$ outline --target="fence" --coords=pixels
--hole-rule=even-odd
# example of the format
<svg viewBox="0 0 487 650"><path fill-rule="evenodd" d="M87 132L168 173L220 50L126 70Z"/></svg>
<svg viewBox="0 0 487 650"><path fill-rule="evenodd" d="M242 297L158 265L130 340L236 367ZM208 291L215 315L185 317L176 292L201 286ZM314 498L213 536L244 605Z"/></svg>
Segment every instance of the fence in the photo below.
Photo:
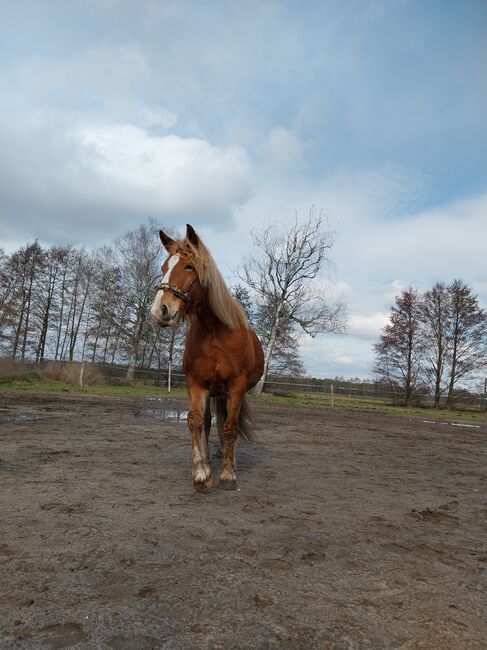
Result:
<svg viewBox="0 0 487 650"><path fill-rule="evenodd" d="M385 400L395 405L399 405L405 402L405 393L399 390L394 391L388 390L379 385L373 387L369 384L359 385L340 384L330 380L325 380L319 383L313 381L309 383L305 380L288 378L284 381L277 378L271 378L265 382L264 391L276 394L304 393L325 394L335 397L374 399L380 399ZM487 410L487 396L483 394L471 394L455 395L453 402L456 407L482 411ZM434 406L435 396L423 392L418 392L412 394L411 403L423 406ZM440 408L446 406L446 395L440 399Z"/></svg>
<svg viewBox="0 0 487 650"><path fill-rule="evenodd" d="M295 378L270 377L265 381L264 392L280 396L291 396L295 393L305 393L317 395L327 395L334 398L351 398L375 399L396 405L404 404L405 396L400 390L392 391L380 385L364 384L343 384L330 380L321 380L301 377ZM134 368L134 381L169 388L168 371L155 368ZM483 394L476 394L460 391L454 398L454 407L479 411L487 411L487 396ZM121 364L112 364L97 362L93 366L98 368L109 382L118 382L126 379L128 366ZM434 396L423 392L417 392L412 395L412 403L421 406L434 406ZM179 369L171 374L171 388L181 388L186 386L185 377ZM32 361L25 364L34 369L55 363L64 363L66 362L44 360L36 363ZM445 406L446 396L440 400L440 407Z"/></svg>

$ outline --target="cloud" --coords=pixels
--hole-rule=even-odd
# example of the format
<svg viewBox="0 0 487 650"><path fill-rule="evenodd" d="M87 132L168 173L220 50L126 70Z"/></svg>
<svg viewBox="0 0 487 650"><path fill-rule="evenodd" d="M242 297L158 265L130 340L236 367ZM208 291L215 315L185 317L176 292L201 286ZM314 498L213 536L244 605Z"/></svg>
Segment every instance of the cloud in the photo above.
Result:
<svg viewBox="0 0 487 650"><path fill-rule="evenodd" d="M232 218L232 208L247 197L251 184L252 174L246 152L241 148L219 148L202 139L152 135L140 127L124 124L82 124L66 119L63 128L53 132L47 123L11 143L11 150L17 151L17 156L7 158L0 154L2 205L3 218L7 219L15 210L15 220L11 221L12 235L21 233L28 239L38 236L54 242L60 238L82 236L86 243L109 233L114 234L151 216L169 224L189 218L197 224L217 221L221 226ZM94 229L93 238L89 236L86 226Z"/></svg>
<svg viewBox="0 0 487 650"><path fill-rule="evenodd" d="M2 234L4 240L32 239L36 237L46 242L69 241L90 244L113 236L152 216L167 224L190 220L196 224L218 223L221 228L229 227L236 207L247 199L253 183L252 169L246 148L239 146L213 144L207 137L191 137L178 128L179 115L161 103L156 77L146 55L138 45L92 45L63 58L36 55L5 63L2 71L5 100L0 107L0 138L3 144L0 154L0 218L7 224Z"/></svg>
<svg viewBox="0 0 487 650"><path fill-rule="evenodd" d="M377 340L381 330L388 322L388 314L379 312L367 315L361 314L352 314L349 320L349 334L360 339L369 340Z"/></svg>
<svg viewBox="0 0 487 650"><path fill-rule="evenodd" d="M298 167L303 160L303 154L305 147L298 137L291 131L282 127L277 127L272 129L264 143L262 148L263 156L267 163L273 171L280 172Z"/></svg>

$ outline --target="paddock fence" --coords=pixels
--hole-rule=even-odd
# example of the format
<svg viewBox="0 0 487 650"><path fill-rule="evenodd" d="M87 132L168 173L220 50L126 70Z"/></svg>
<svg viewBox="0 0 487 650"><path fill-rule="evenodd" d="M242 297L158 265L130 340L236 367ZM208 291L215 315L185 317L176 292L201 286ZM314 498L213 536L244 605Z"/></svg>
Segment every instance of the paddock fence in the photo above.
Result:
<svg viewBox="0 0 487 650"><path fill-rule="evenodd" d="M317 398L324 396L333 403L334 400L375 401L385 404L400 405L404 404L405 396L401 390L391 390L382 385L367 383L360 384L326 379L317 379L306 377L283 377L269 376L264 385L264 392L279 397L291 398L296 395L306 394ZM128 365L97 362L93 363L75 361L71 362L44 359L39 362L27 359L22 365L34 371L63 364L78 366L81 374L81 367L96 368L107 383L116 384L127 383ZM176 369L169 374L167 369L135 367L132 381L139 384L154 385L166 390L185 388L185 378L180 369ZM458 409L481 411L487 411L487 394L477 394L461 389L455 394L453 406ZM434 407L435 397L426 391L419 391L412 395L411 404L416 406ZM446 395L440 401L440 407L446 406Z"/></svg>

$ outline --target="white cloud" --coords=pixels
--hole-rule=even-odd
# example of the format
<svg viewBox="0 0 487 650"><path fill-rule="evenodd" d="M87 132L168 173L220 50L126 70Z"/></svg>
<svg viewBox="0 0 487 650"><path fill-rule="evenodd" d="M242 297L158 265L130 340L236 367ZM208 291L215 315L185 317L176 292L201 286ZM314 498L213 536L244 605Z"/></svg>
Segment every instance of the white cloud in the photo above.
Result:
<svg viewBox="0 0 487 650"><path fill-rule="evenodd" d="M352 314L349 320L349 334L360 339L369 340L377 340L381 330L388 322L388 314L379 312L371 314Z"/></svg>
<svg viewBox="0 0 487 650"><path fill-rule="evenodd" d="M272 129L267 138L263 144L262 150L267 163L273 171L282 171L294 168L300 164L303 159L304 145L296 135L291 131L282 127L277 127Z"/></svg>
<svg viewBox="0 0 487 650"><path fill-rule="evenodd" d="M118 183L137 192L141 190L149 194L153 202L153 208L163 213L167 212L182 214L186 211L193 213L199 208L204 215L212 208L220 215L231 208L234 203L242 200L248 192L251 177L250 166L245 150L236 147L225 149L218 148L203 140L194 138L183 138L173 135L159 137L151 135L138 127L130 125L105 125L78 128L67 135L78 145L81 160L96 174L110 182Z"/></svg>
<svg viewBox="0 0 487 650"><path fill-rule="evenodd" d="M16 220L10 220L11 233L6 235L15 240L21 232L27 238L37 237L53 241L82 236L86 243L99 240L100 236L114 235L151 215L168 224L189 219L198 224L216 220L221 224L231 220L233 208L247 197L252 184L252 172L245 150L236 147L220 148L202 139L154 135L137 126L126 124L85 124L69 116L58 117L54 131L49 119L24 134L10 134L11 150L18 154L6 160L0 152L0 165L4 170L0 184L3 200L1 211L6 219L15 210Z"/></svg>

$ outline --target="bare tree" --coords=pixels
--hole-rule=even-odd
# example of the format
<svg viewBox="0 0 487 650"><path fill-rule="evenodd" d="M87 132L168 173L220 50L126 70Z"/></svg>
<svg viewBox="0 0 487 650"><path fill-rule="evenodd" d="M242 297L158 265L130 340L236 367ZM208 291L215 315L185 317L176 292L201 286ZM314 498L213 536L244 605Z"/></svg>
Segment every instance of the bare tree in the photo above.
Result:
<svg viewBox="0 0 487 650"><path fill-rule="evenodd" d="M120 324L125 349L128 355L129 365L127 373L127 379L134 379L135 367L141 353L141 345L143 338L144 327L149 319L149 308L153 298L155 281L159 273L160 253L160 246L157 235L157 230L154 223L150 221L147 225L143 224L134 231L130 231L118 239L115 244L120 269L123 292L119 297L124 306L124 322Z"/></svg>
<svg viewBox="0 0 487 650"><path fill-rule="evenodd" d="M338 301L327 301L322 292L312 282L329 262L329 253L335 241L335 232L323 229L322 213L316 217L311 209L306 221L300 224L296 216L295 224L286 232L273 227L266 228L261 234L253 233L254 244L261 252L259 257L254 256L244 260L243 266L239 274L241 279L255 294L260 308L266 308L268 316L269 332L265 347L264 372L255 389L256 394L261 394L280 330L286 322L293 328L300 328L312 337L319 333L330 332L340 332L344 330L346 319L345 305Z"/></svg>
<svg viewBox="0 0 487 650"><path fill-rule="evenodd" d="M284 316L280 319L275 335L275 341L273 350L269 360L268 369L268 376L271 375L295 377L301 376L305 374L305 369L300 355L299 348L298 332L292 321ZM264 304L260 308L255 315L255 322L254 326L265 350L268 348L273 325L274 311Z"/></svg>
<svg viewBox="0 0 487 650"><path fill-rule="evenodd" d="M413 393L420 383L421 358L420 319L419 321L420 306L419 293L411 287L396 297L395 304L392 308L389 323L383 329L379 342L375 345L376 359L374 367L374 374L379 381L388 382L392 388L400 388L404 393L406 406L410 405Z"/></svg>
<svg viewBox="0 0 487 650"><path fill-rule="evenodd" d="M28 244L11 255L8 266L13 280L13 288L10 298L9 310L12 318L10 330L11 336L11 356L15 359L20 352L21 360L25 358L31 332L31 319L34 290L34 283L38 277L40 266L42 265L43 253L41 246L36 240L33 244Z"/></svg>
<svg viewBox="0 0 487 650"><path fill-rule="evenodd" d="M473 294L472 289L461 280L456 279L448 288L450 298L451 320L450 347L448 352L449 370L449 379L447 399L447 407L451 407L453 403L455 386L460 379L464 379L473 372L487 366L487 312L480 308L477 297Z"/></svg>
<svg viewBox="0 0 487 650"><path fill-rule="evenodd" d="M52 247L45 251L43 269L42 275L38 284L39 290L39 294L36 304L35 314L37 322L38 336L38 341L35 349L36 353L36 361L42 360L45 355L48 340L49 328L53 319L53 313L59 288L59 279L62 273L63 264L66 257L69 253L69 249L60 247Z"/></svg>
<svg viewBox="0 0 487 650"><path fill-rule="evenodd" d="M2 248L0 251L0 343L3 349L8 347L10 340L10 335L16 318L19 278L15 271L12 258L14 257L6 255Z"/></svg>
<svg viewBox="0 0 487 650"><path fill-rule="evenodd" d="M432 289L425 292L421 298L420 313L422 347L423 351L423 370L425 381L434 394L435 407L439 409L441 398L447 389L446 377L448 372L447 361L447 354L451 337L451 308L450 293L442 282L434 285Z"/></svg>

